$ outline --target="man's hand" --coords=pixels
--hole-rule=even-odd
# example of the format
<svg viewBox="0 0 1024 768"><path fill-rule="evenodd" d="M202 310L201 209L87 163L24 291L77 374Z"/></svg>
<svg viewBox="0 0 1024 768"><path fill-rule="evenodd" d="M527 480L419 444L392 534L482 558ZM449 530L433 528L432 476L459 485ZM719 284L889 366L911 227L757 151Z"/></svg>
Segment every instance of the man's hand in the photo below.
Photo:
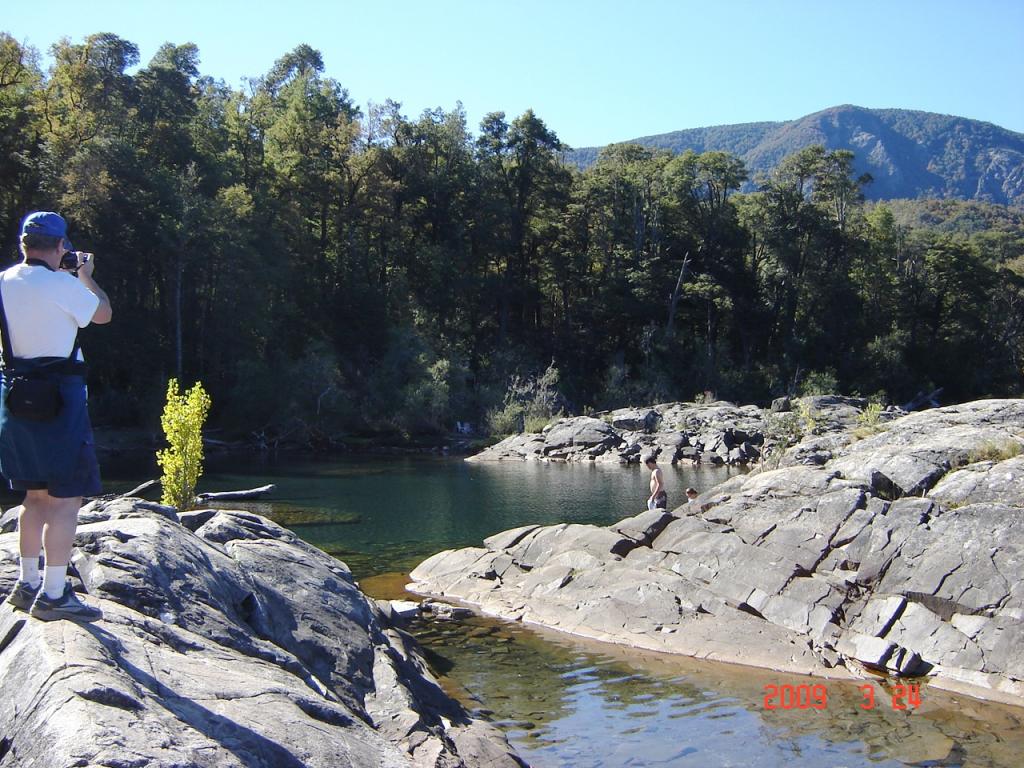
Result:
<svg viewBox="0 0 1024 768"><path fill-rule="evenodd" d="M109 323L112 318L112 309L107 295L98 285L93 278L95 259L93 253L79 253L78 279L101 300L90 322L97 324Z"/></svg>
<svg viewBox="0 0 1024 768"><path fill-rule="evenodd" d="M95 264L94 259L94 254L90 253L77 252L79 263L77 270L80 278L83 276L91 279Z"/></svg>

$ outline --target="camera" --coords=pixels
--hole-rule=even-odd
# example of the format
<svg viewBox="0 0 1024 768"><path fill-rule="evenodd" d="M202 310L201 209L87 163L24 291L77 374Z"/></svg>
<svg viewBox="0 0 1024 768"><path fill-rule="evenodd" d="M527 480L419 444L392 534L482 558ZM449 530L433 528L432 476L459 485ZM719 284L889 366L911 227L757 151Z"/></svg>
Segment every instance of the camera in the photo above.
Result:
<svg viewBox="0 0 1024 768"><path fill-rule="evenodd" d="M81 263L83 264L89 259L89 255L74 251L67 251L62 256L60 264L60 269L68 270L75 274L80 266L79 257L81 256Z"/></svg>

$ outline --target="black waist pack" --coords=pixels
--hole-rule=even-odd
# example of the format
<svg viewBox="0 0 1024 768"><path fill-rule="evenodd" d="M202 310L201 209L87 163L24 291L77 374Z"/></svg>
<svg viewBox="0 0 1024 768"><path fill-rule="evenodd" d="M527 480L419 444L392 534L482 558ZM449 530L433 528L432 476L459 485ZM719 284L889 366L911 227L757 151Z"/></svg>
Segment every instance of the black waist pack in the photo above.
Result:
<svg viewBox="0 0 1024 768"><path fill-rule="evenodd" d="M40 422L51 421L58 416L63 406L63 398L61 394L59 380L51 375L35 375L15 374L9 378L6 405L10 414L21 419Z"/></svg>

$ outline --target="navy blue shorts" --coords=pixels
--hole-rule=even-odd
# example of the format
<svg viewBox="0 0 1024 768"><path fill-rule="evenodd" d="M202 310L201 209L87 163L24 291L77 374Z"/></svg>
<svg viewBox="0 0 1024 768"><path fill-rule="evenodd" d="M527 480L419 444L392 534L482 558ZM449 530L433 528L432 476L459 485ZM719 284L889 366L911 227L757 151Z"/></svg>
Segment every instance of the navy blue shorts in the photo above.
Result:
<svg viewBox="0 0 1024 768"><path fill-rule="evenodd" d="M63 374L59 376L62 406L56 418L45 422L32 421L13 416L7 407L6 400L10 387L8 376L3 375L0 390L0 469L7 478L13 491L44 490L57 499L99 495L102 491L94 441L87 406L87 390L84 377L78 374ZM28 370L39 369L30 361L20 361Z"/></svg>
<svg viewBox="0 0 1024 768"><path fill-rule="evenodd" d="M32 480L9 480L10 488L15 491L46 490L53 498L70 498L99 495L102 491L102 486L96 453L92 442L83 442L79 454L74 472L70 477L58 481Z"/></svg>

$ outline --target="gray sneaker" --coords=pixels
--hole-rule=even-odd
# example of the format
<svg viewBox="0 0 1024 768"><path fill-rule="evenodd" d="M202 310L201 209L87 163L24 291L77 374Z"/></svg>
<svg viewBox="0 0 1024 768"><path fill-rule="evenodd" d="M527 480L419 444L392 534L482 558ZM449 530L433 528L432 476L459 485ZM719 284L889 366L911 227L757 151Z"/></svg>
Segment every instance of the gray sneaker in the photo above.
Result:
<svg viewBox="0 0 1024 768"><path fill-rule="evenodd" d="M86 604L79 600L70 583L66 583L62 597L55 599L50 598L41 590L32 604L29 612L32 617L45 621L51 621L63 619L80 622L93 622L104 618L101 610Z"/></svg>
<svg viewBox="0 0 1024 768"><path fill-rule="evenodd" d="M11 592L7 597L5 601L16 609L25 610L29 609L40 589L41 584L34 587L18 578Z"/></svg>

